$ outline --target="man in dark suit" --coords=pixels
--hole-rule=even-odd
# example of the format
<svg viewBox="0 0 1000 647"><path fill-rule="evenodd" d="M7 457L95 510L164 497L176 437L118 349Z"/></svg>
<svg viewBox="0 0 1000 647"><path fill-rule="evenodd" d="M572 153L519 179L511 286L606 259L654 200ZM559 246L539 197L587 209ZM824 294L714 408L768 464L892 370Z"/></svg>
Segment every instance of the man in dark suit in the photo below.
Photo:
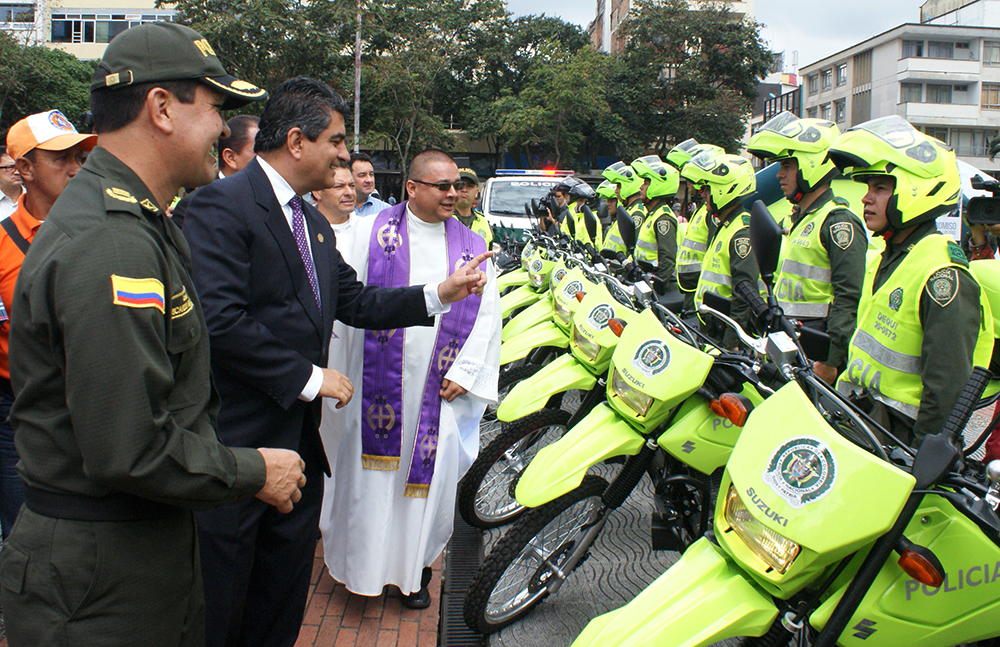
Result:
<svg viewBox="0 0 1000 647"><path fill-rule="evenodd" d="M343 100L324 83L302 78L286 81L274 91L263 110L255 145L258 157L241 172L202 188L191 202L184 231L192 249L193 276L210 331L213 371L222 400L218 433L225 445L245 447L267 446L297 449L305 461L307 483L292 513L271 514L265 505L234 505L198 517L207 605L208 647L224 645L290 647L295 643L304 612L317 534L324 474L330 472L318 432L321 410L319 397L331 397L346 405L354 390L346 376L325 367L334 318L356 327L383 329L432 324L434 315L447 310L446 304L482 290L486 276L475 268L489 255L481 255L439 285L386 290L364 287L336 249L334 235L322 215L298 196L332 186L336 168L349 160L343 116L349 112Z"/></svg>

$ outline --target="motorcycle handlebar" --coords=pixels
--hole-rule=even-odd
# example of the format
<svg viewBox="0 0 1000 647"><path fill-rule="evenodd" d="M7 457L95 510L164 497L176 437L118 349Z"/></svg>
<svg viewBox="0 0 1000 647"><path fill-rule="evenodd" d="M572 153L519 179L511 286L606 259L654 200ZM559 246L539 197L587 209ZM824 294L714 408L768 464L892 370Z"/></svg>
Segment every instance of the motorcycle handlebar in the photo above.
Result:
<svg viewBox="0 0 1000 647"><path fill-rule="evenodd" d="M970 418L989 382L992 377L992 373L983 367L976 366L973 371L955 406L952 410L943 428L944 433L954 438L961 434Z"/></svg>
<svg viewBox="0 0 1000 647"><path fill-rule="evenodd" d="M760 317L769 311L767 304L761 297L755 285L750 280L743 280L736 284L734 291L747 302L753 314L755 319Z"/></svg>

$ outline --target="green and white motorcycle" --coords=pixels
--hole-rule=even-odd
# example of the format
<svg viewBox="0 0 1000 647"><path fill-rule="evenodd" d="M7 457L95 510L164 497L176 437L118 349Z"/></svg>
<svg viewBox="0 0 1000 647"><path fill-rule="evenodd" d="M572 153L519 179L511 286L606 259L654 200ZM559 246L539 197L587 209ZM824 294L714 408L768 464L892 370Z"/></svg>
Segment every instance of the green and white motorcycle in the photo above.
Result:
<svg viewBox="0 0 1000 647"><path fill-rule="evenodd" d="M756 360L741 354L728 354L710 347L671 312L658 304L633 316L630 324L615 320L608 324L622 334L613 352L605 390L606 402L598 405L558 441L540 450L516 482L516 501L532 509L519 518L494 547L471 584L464 605L465 622L482 633L492 633L528 614L538 603L557 590L587 554L606 523L609 514L619 507L647 473L653 480L660 507L660 547L681 550L707 530L712 497L710 475L726 463L747 413L770 389L758 381ZM620 456L628 457L612 483L586 472L594 464Z"/></svg>
<svg viewBox="0 0 1000 647"><path fill-rule="evenodd" d="M770 334L756 346L778 364L790 381L752 412L727 466L714 516L714 533L694 543L677 563L625 607L591 620L573 647L702 646L736 636L752 637L747 644L778 646L787 644L943 647L1000 636L1000 480L1000 460L984 466L963 457L961 432L992 376L978 366L941 432L925 438L917 451L895 441L895 449L888 452L879 439L892 437L812 372L776 308L763 306L771 318ZM750 230L763 276L774 271L777 233L754 213Z"/></svg>
<svg viewBox="0 0 1000 647"><path fill-rule="evenodd" d="M605 398L607 371L619 336L609 324L617 318L619 324L631 322L638 310L652 303L652 290L643 281L632 286L624 286L613 276L588 269L581 265L566 273L555 292L552 322L557 326L571 325L570 353L559 356L509 389L494 414L503 427L481 451L459 485L457 500L460 513L468 524L482 528L491 528L511 522L525 510L514 497L514 490L521 473L537 452L560 437ZM579 395L579 399L564 397L571 392ZM575 311L569 321L562 314Z"/></svg>

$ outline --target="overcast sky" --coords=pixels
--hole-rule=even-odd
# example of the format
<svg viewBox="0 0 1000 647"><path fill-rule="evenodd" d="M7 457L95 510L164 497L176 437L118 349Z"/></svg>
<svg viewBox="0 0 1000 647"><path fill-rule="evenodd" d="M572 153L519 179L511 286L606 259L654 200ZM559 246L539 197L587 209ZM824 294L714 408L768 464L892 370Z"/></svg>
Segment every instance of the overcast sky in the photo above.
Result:
<svg viewBox="0 0 1000 647"><path fill-rule="evenodd" d="M764 24L763 36L773 51L786 51L786 66L790 66L793 51L797 50L799 67L803 67L894 27L906 22L919 22L919 10L922 0L838 0L831 2L820 2L816 0L755 0L756 20ZM540 8L548 15L557 16L586 28L596 14L596 0L563 0L551 3L540 3L535 0L508 0L508 9L517 16L540 12Z"/></svg>

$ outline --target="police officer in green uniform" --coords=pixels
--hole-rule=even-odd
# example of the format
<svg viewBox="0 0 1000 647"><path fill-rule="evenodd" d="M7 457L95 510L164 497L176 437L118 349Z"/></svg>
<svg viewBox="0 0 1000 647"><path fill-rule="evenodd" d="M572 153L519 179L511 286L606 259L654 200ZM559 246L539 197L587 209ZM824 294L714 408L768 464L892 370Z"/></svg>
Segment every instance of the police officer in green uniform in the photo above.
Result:
<svg viewBox="0 0 1000 647"><path fill-rule="evenodd" d="M0 555L0 590L10 647L118 645L197 646L205 643L205 609L193 511L256 496L286 512L299 500L303 465L295 451L227 448L217 440L215 425L220 400L211 382L208 330L190 276L189 245L163 211L182 186L206 185L217 175L214 144L229 131L220 113L266 97L265 91L227 75L208 42L194 30L169 22L129 28L110 43L91 83L91 104L99 143L52 209L27 254L14 295L16 317L11 321L11 376L16 398L11 415L21 460L17 469L25 484L25 504Z"/></svg>
<svg viewBox="0 0 1000 647"><path fill-rule="evenodd" d="M780 163L778 179L786 197L794 206L788 235L783 244L775 280L775 294L785 314L807 326L826 332L830 336L829 355L814 363L815 374L833 385L846 364L847 348L855 329L859 300L864 279L867 239L862 222L849 208L847 201L834 195L830 183L839 172L827 156L827 149L841 134L833 122L817 119L800 119L788 112L783 112L770 119L750 140L747 151L767 161Z"/></svg>
<svg viewBox="0 0 1000 647"><path fill-rule="evenodd" d="M562 232L584 244L592 244L599 249L602 242L602 229L600 221L594 215L594 220L589 226L583 207L590 201L596 197L596 193L592 187L581 179L571 177L564 180L567 188L567 214L559 227ZM568 222L573 221L572 229ZM593 235L590 231L593 227Z"/></svg>
<svg viewBox="0 0 1000 647"><path fill-rule="evenodd" d="M677 169L665 163L657 155L649 155L633 161L631 165L639 177L645 181L644 208L647 214L637 235L635 256L637 260L647 262L655 268L655 274L666 284L672 284L674 280L674 269L677 253L679 230L677 218L671 208L670 204L679 187L679 173Z"/></svg>
<svg viewBox="0 0 1000 647"><path fill-rule="evenodd" d="M730 317L746 329L750 316L749 305L733 291L732 287L744 280L750 280L754 286L759 284L759 271L752 250L749 235L749 216L741 201L756 190L756 177L750 161L738 156L707 151L691 159L683 169L684 176L701 188L709 218L713 219L716 231L709 240L695 297L696 306L700 306L705 292L711 291L731 300ZM739 344L737 333L727 325L722 335L722 344L728 348L736 348ZM717 333L712 324L707 327L709 334Z"/></svg>
<svg viewBox="0 0 1000 647"><path fill-rule="evenodd" d="M689 220L678 248L676 264L676 278L679 290L685 294L683 310L690 312L694 310L695 294L702 267L702 261L707 250L708 241L715 233L713 221L707 215L707 209L703 203ZM686 163L694 156L706 152L713 154L724 154L722 147L706 144L699 144L693 139L689 139L674 147L667 155L666 161L681 171Z"/></svg>
<svg viewBox="0 0 1000 647"><path fill-rule="evenodd" d="M620 160L604 169L601 174L609 181L614 184L618 205L623 207L633 222L636 232L640 231L646 215L641 191L644 187L644 181L636 174L634 169ZM620 252L626 255L630 254L632 250L627 249L619 231L616 216L611 213L612 223L603 242L602 251L606 250L612 254Z"/></svg>
<svg viewBox="0 0 1000 647"><path fill-rule="evenodd" d="M956 209L960 195L960 179L954 153L940 142L921 133L896 115L867 122L848 130L830 146L829 156L839 168L869 186L863 199L865 223L869 230L886 238L886 248L877 264L868 265L860 304L857 327L849 345L847 366L837 386L843 391L858 394L885 411L891 431L901 440L917 446L925 435L939 433L975 365L988 367L993 347L992 314L985 294L969 270L964 253L949 237L937 232L935 219Z"/></svg>
<svg viewBox="0 0 1000 647"><path fill-rule="evenodd" d="M472 169L464 168L458 170L460 177L464 183L464 188L458 192L456 200L454 217L485 240L488 249L492 248L493 231L485 216L477 209L473 207L478 196L480 185L478 176Z"/></svg>

